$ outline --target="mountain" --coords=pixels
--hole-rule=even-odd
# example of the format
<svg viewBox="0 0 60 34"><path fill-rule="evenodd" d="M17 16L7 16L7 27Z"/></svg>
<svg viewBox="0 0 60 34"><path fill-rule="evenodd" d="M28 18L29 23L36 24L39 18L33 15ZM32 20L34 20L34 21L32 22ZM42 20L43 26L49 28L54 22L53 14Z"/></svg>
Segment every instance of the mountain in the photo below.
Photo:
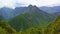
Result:
<svg viewBox="0 0 60 34"><path fill-rule="evenodd" d="M9 8L5 7L1 8L0 9L0 15L2 15L2 16L5 20L9 20L16 16L17 15L24 12L22 11L26 9L26 7L17 7L14 9Z"/></svg>
<svg viewBox="0 0 60 34"><path fill-rule="evenodd" d="M53 9L59 11L52 14L56 16L60 15L60 6L53 6L55 7L50 7Z"/></svg>
<svg viewBox="0 0 60 34"><path fill-rule="evenodd" d="M48 13L52 14L56 12L59 12L51 7L42 6L44 7L40 7L38 8Z"/></svg>
<svg viewBox="0 0 60 34"><path fill-rule="evenodd" d="M3 20L4 19L2 15L0 15L0 20Z"/></svg>
<svg viewBox="0 0 60 34"><path fill-rule="evenodd" d="M22 30L20 29L24 29L24 30L30 27L36 27L41 25L42 27L44 25L45 27L48 23L49 22L54 19L54 16L47 13L41 10L35 6L30 5L27 7L26 8L23 12L23 13L20 14L15 17L9 21L9 24L13 27L18 31L20 30L18 29Z"/></svg>
<svg viewBox="0 0 60 34"><path fill-rule="evenodd" d="M53 13L54 16L56 16L60 15L60 12L57 12Z"/></svg>
<svg viewBox="0 0 60 34"><path fill-rule="evenodd" d="M25 7L17 7L13 10L15 11L15 15L18 14L22 13Z"/></svg>
<svg viewBox="0 0 60 34"><path fill-rule="evenodd" d="M9 8L3 7L4 8L0 8L0 16L1 14L3 18L7 20L8 20L13 17L14 17L14 10Z"/></svg>
<svg viewBox="0 0 60 34"><path fill-rule="evenodd" d="M9 20L18 15L19 14L23 13L24 12L26 11L23 11L27 9L27 7L17 7L14 9L9 8L5 7L1 8L0 9L0 15L2 15L2 16L5 20ZM48 7L42 6L44 7L39 7L39 9L46 12L54 15L55 16L59 15L60 14L59 9L60 6ZM29 7L28 10L30 10ZM31 5L30 6L31 8Z"/></svg>
<svg viewBox="0 0 60 34"><path fill-rule="evenodd" d="M39 8L44 11L53 15L56 16L60 15L60 6L57 6L49 7L44 6Z"/></svg>
<svg viewBox="0 0 60 34"><path fill-rule="evenodd" d="M50 7L55 10L60 11L60 6L53 6L55 7Z"/></svg>
<svg viewBox="0 0 60 34"><path fill-rule="evenodd" d="M60 15L58 16L48 25L46 33L47 31L47 34L60 34Z"/></svg>

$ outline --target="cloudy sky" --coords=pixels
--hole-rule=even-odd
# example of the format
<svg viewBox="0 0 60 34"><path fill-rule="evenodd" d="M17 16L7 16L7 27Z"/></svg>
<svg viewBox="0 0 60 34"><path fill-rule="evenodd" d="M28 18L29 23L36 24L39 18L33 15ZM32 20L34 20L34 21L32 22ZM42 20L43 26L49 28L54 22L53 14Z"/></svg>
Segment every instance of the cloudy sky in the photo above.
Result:
<svg viewBox="0 0 60 34"><path fill-rule="evenodd" d="M53 7L51 6L56 6L60 5L60 0L0 0L0 8L3 7L7 7L14 8L18 6L26 6L31 5L29 4L35 5L39 7L44 6Z"/></svg>

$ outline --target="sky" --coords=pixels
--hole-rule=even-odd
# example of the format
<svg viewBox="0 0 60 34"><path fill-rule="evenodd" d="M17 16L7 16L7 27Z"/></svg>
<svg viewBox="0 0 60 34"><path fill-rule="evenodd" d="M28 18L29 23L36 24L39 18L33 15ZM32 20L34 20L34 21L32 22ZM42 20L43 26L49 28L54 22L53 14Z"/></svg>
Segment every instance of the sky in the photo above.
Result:
<svg viewBox="0 0 60 34"><path fill-rule="evenodd" d="M21 6L19 7L22 7L27 6L31 4L31 5L35 5L39 7L44 6L52 7L53 6L60 6L60 0L0 0L0 8L5 7L13 8Z"/></svg>

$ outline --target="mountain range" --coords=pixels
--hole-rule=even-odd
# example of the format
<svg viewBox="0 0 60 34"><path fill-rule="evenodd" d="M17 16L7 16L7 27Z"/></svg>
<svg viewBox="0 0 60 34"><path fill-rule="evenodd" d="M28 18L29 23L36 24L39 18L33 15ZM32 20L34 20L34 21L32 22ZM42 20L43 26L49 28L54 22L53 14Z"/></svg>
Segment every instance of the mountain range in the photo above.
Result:
<svg viewBox="0 0 60 34"><path fill-rule="evenodd" d="M13 27L18 31L20 29L24 29L25 30L27 28L32 27L36 27L42 25L47 26L45 25L49 25L47 24L54 19L54 16L43 11L38 8L38 7L30 5L31 6L25 7L27 8L23 11L24 12L20 14L15 17L9 21L9 24Z"/></svg>
<svg viewBox="0 0 60 34"><path fill-rule="evenodd" d="M56 16L60 15L60 6L49 7L43 6L38 9L40 9L44 11L53 15Z"/></svg>
<svg viewBox="0 0 60 34"><path fill-rule="evenodd" d="M51 7L51 8L55 10L60 11L60 6L55 6Z"/></svg>
<svg viewBox="0 0 60 34"><path fill-rule="evenodd" d="M27 9L27 7L17 7L14 9L9 8L5 7L1 8L0 9L0 14L5 20L9 20L16 16L17 15L24 12L25 9ZM50 14L51 14L55 16L60 15L60 11L59 10L60 6L48 7L44 6L42 7L38 7L39 9ZM31 6L31 5L30 4L30 6ZM28 7L28 9L29 9L29 8Z"/></svg>
<svg viewBox="0 0 60 34"><path fill-rule="evenodd" d="M14 9L9 8L5 7L4 7L0 9L0 15L6 20L8 20L21 13L23 8L25 7L19 7L18 9L18 7Z"/></svg>
<svg viewBox="0 0 60 34"><path fill-rule="evenodd" d="M8 8L4 7L0 9L0 16L1 14L3 18L7 20L13 17L14 13L12 12L15 10Z"/></svg>
<svg viewBox="0 0 60 34"><path fill-rule="evenodd" d="M32 5L29 5L28 7L17 7L15 9L7 8L7 7L0 8L0 34L60 34L60 15L59 15L60 13L59 13L59 9L57 10L57 9L55 9L55 7L37 7L37 6L32 6ZM56 7L57 8L57 7ZM59 8L59 7L58 7ZM58 16L57 15L58 15Z"/></svg>

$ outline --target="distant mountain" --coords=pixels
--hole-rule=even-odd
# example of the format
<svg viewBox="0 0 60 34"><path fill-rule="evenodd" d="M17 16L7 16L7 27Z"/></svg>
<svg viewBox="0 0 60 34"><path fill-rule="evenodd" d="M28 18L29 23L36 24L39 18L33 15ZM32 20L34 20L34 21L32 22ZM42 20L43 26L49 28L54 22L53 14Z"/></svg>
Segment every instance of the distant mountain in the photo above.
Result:
<svg viewBox="0 0 60 34"><path fill-rule="evenodd" d="M57 12L53 13L54 16L56 16L60 15L60 12Z"/></svg>
<svg viewBox="0 0 60 34"><path fill-rule="evenodd" d="M52 8L54 7L50 7L42 6L44 7L39 7L40 9L46 12L51 14L59 11L56 10Z"/></svg>
<svg viewBox="0 0 60 34"><path fill-rule="evenodd" d="M9 8L5 7L1 8L0 9L0 15L6 20L12 19L14 17L19 14L23 12L23 8L25 7L18 7L20 8L17 7L14 9Z"/></svg>
<svg viewBox="0 0 60 34"><path fill-rule="evenodd" d="M52 14L56 16L60 15L60 6L53 6L55 7L50 7L53 9L59 11Z"/></svg>
<svg viewBox="0 0 60 34"><path fill-rule="evenodd" d="M24 11L27 7L17 7L14 9L9 8L5 7L1 8L0 9L0 15L2 15L2 16L5 20L9 20L16 16L17 15L23 13Z"/></svg>
<svg viewBox="0 0 60 34"><path fill-rule="evenodd" d="M53 6L55 7L51 7L51 8L60 12L60 6Z"/></svg>
<svg viewBox="0 0 60 34"><path fill-rule="evenodd" d="M20 30L18 29L24 29L25 30L27 28L32 27L36 27L41 25L42 27L44 25L45 27L48 23L49 22L54 19L54 16L47 13L41 10L35 6L29 5L29 6L25 8L24 12L18 15L9 21L9 24L13 27L18 31Z"/></svg>
<svg viewBox="0 0 60 34"><path fill-rule="evenodd" d="M3 18L7 20L13 17L14 17L14 10L9 8L4 7L0 9L0 16L1 14Z"/></svg>
<svg viewBox="0 0 60 34"><path fill-rule="evenodd" d="M48 7L42 6L44 7L40 7L40 9L44 11L53 15L56 16L60 15L60 6Z"/></svg>

